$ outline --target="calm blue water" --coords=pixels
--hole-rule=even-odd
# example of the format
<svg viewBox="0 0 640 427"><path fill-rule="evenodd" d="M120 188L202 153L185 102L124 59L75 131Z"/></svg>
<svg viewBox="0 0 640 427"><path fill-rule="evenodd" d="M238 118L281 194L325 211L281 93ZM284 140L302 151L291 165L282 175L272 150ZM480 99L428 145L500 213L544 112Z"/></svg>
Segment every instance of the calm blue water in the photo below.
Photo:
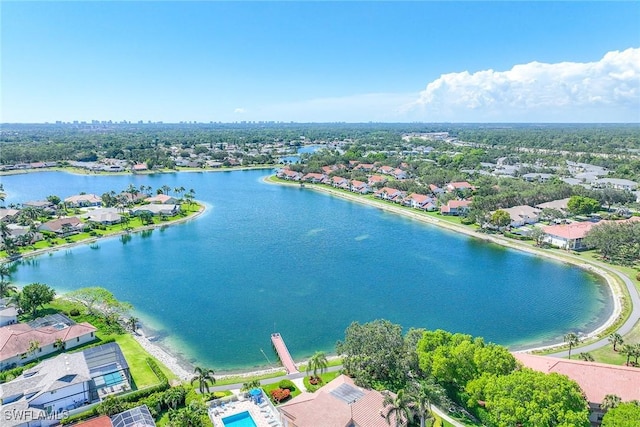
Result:
<svg viewBox="0 0 640 427"><path fill-rule="evenodd" d="M81 191L97 193L142 185L194 188L197 198L208 204L208 212L197 220L144 234L136 234L126 243L117 238L100 241L97 248L85 245L34 258L20 266L13 278L19 284L41 282L53 286L61 292L88 286L102 286L111 290L119 299L131 302L146 324L155 328L165 344L179 350L186 359L219 370L254 367L276 361L270 342L270 333L277 329L283 335L295 359L305 357L320 349L331 352L350 322L386 318L407 327L441 328L482 336L491 341L512 346L557 340L568 330L586 330L603 321L612 311L611 296L595 277L579 269L473 239L381 211L305 189L266 184L261 181L271 171L256 171L123 176L83 176L54 172L0 177L8 194L6 204L42 198L54 193L63 198Z"/></svg>

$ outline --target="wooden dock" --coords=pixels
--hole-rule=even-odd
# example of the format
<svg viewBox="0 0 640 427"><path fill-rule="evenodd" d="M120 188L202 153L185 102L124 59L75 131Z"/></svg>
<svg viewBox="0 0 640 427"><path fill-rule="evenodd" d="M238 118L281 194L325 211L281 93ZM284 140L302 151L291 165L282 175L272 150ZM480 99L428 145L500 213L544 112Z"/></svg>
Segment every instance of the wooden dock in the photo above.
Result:
<svg viewBox="0 0 640 427"><path fill-rule="evenodd" d="M299 372L282 337L279 333L271 333L271 339L272 343L281 362L288 374L293 374Z"/></svg>

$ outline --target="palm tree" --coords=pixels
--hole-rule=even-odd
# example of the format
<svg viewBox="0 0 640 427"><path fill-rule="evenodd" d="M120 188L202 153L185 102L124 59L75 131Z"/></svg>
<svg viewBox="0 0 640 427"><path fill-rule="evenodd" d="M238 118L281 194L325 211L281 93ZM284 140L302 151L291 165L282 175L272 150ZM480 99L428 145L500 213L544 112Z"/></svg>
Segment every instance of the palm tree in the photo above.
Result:
<svg viewBox="0 0 640 427"><path fill-rule="evenodd" d="M56 348L60 350L64 350L66 347L66 345L64 341L60 338L56 338L54 345L54 348Z"/></svg>
<svg viewBox="0 0 640 427"><path fill-rule="evenodd" d="M389 409L388 410L384 418L390 426L392 418L395 418L395 427L400 427L411 419L413 414L410 406L410 402L402 388L401 388L395 396L386 393L383 402L384 407Z"/></svg>
<svg viewBox="0 0 640 427"><path fill-rule="evenodd" d="M431 378L427 380L413 383L409 391L409 395L408 397L411 402L411 406L416 414L420 419L420 427L426 427L426 421L434 418L432 410L432 405L439 405L445 403L447 399L443 389L435 383Z"/></svg>
<svg viewBox="0 0 640 427"><path fill-rule="evenodd" d="M0 263L0 281L2 281L4 282L5 277L10 278L11 274L11 270L6 263L2 263L1 265Z"/></svg>
<svg viewBox="0 0 640 427"><path fill-rule="evenodd" d="M192 386L195 382L199 382L199 390L202 395L206 391L208 394L210 385L215 384L216 380L214 376L215 372L211 369L203 368L199 367L195 367L194 371L195 375L191 380Z"/></svg>
<svg viewBox="0 0 640 427"><path fill-rule="evenodd" d="M582 360L590 362L594 361L594 359L592 355L590 353L586 352L583 352L579 353L579 356Z"/></svg>
<svg viewBox="0 0 640 427"><path fill-rule="evenodd" d="M0 282L0 298L3 298L13 292L17 292L17 287L13 285L9 282L3 280L1 281Z"/></svg>
<svg viewBox="0 0 640 427"><path fill-rule="evenodd" d="M33 340L29 342L29 347L27 352L32 355L36 353L40 347L40 342L36 340Z"/></svg>
<svg viewBox="0 0 640 427"><path fill-rule="evenodd" d="M184 402L186 391L183 387L173 387L164 392L163 396L163 400L165 404L172 409L176 409L180 404Z"/></svg>
<svg viewBox="0 0 640 427"><path fill-rule="evenodd" d="M564 337L564 342L568 343L569 347L569 359L571 359L571 349L580 343L578 336L574 333L572 332L568 332Z"/></svg>
<svg viewBox="0 0 640 427"><path fill-rule="evenodd" d="M627 367L629 365L630 359L631 356L634 355L634 346L630 344L624 344L619 353L627 356L626 363Z"/></svg>
<svg viewBox="0 0 640 427"><path fill-rule="evenodd" d="M313 372L313 378L319 379L318 374L319 370L321 375L325 372L328 366L328 361L326 356L324 352L317 352L309 359L306 373Z"/></svg>
<svg viewBox="0 0 640 427"><path fill-rule="evenodd" d="M638 358L640 358L640 343L638 343L633 346L634 350L632 355L635 359L634 363L636 367L637 365L638 367Z"/></svg>
<svg viewBox="0 0 640 427"><path fill-rule="evenodd" d="M613 344L613 350L617 352L616 346L624 344L624 341L621 335L617 333L613 333L608 337L609 342Z"/></svg>

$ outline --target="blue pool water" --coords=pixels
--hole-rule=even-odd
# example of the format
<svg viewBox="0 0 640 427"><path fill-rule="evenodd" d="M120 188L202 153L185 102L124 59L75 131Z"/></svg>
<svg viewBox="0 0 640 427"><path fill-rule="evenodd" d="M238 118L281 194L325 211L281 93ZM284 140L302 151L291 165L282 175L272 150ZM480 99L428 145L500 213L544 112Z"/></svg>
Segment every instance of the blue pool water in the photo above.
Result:
<svg viewBox="0 0 640 427"><path fill-rule="evenodd" d="M241 413L233 415L228 417L222 418L225 427L257 427L257 426L249 412L247 411Z"/></svg>
<svg viewBox="0 0 640 427"><path fill-rule="evenodd" d="M123 377L122 376L119 372L114 372L116 373L110 373L103 376L103 378L107 387L116 385L122 382L123 381Z"/></svg>

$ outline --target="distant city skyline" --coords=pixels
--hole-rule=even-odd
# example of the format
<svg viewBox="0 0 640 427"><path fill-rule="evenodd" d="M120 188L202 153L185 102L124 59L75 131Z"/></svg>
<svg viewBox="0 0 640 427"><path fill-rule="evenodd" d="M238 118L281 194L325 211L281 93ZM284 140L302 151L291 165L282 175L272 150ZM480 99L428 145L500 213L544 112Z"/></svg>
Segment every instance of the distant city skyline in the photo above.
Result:
<svg viewBox="0 0 640 427"><path fill-rule="evenodd" d="M2 51L0 123L83 122L254 122L489 122L640 123L640 2L167 2L2 2L1 20Z"/></svg>

